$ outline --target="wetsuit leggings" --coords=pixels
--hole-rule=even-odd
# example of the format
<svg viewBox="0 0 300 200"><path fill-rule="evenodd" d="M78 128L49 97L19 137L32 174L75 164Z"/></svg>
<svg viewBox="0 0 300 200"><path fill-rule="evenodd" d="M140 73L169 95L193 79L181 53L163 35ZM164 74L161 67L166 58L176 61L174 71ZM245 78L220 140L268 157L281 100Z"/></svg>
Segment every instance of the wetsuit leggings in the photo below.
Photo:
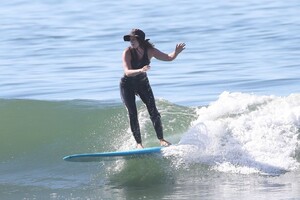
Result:
<svg viewBox="0 0 300 200"><path fill-rule="evenodd" d="M148 111L158 139L163 139L163 131L160 113L158 111L156 107L155 100L149 81L147 77L138 78L134 77L126 77L126 76L121 79L120 86L120 91L122 99L128 111L130 123L130 127L134 137L137 143L142 143L140 128L138 119L138 115L136 103L136 95L138 95L146 106Z"/></svg>

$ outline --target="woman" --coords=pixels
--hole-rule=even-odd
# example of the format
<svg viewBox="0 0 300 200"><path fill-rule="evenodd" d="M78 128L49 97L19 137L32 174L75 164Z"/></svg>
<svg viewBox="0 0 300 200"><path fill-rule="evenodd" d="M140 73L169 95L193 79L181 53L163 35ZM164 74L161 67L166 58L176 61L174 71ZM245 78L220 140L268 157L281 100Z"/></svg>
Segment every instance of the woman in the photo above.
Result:
<svg viewBox="0 0 300 200"><path fill-rule="evenodd" d="M127 35L123 37L124 41L130 41L131 46L125 49L122 56L124 72L124 76L121 80L120 85L120 90L123 101L128 111L130 123L131 130L135 139L137 143L137 148L143 148L141 137L140 128L138 120L138 116L136 104L135 99L135 95L138 95L146 106L161 146L168 146L172 143L167 142L163 137L163 131L160 113L158 111L155 103L155 99L146 73L150 68L150 61L152 57L164 61L171 61L175 59L179 53L180 53L186 48L184 43L177 44L174 52L167 54L160 51L154 47L154 45L149 42L149 38L145 40L145 34L142 30L138 29L134 29Z"/></svg>

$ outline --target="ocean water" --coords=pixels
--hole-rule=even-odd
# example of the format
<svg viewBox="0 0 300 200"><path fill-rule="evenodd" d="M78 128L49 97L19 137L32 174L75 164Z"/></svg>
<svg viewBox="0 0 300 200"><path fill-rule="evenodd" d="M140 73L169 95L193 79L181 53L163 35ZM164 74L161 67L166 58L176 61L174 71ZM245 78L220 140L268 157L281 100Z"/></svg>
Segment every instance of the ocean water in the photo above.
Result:
<svg viewBox="0 0 300 200"><path fill-rule="evenodd" d="M264 0L256 2L250 1L210 1L206 0L192 1L125 1L27 0L0 1L0 69L0 199L205 199L209 200L226 199L300 199L300 66L300 21L299 10L300 2L295 0L279 1ZM174 50L176 43L186 42L186 49L172 62L152 61L148 74L163 121L165 138L176 145L164 149L160 157L93 163L73 163L62 161L63 157L70 154L135 149L135 142L130 132L126 111L119 94L119 81L123 74L121 54L128 45L122 38L132 28L141 28L158 49L168 53ZM157 146L158 143L145 106L138 100L139 115L144 146Z"/></svg>

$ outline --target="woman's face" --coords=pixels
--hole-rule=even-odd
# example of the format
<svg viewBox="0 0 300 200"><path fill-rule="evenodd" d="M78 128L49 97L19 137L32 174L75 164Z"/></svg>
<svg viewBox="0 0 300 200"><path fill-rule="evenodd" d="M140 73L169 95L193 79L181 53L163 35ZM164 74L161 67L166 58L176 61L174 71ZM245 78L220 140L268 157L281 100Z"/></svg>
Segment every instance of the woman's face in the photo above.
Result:
<svg viewBox="0 0 300 200"><path fill-rule="evenodd" d="M139 43L136 37L131 36L130 39L130 43L133 48L138 48L139 47Z"/></svg>

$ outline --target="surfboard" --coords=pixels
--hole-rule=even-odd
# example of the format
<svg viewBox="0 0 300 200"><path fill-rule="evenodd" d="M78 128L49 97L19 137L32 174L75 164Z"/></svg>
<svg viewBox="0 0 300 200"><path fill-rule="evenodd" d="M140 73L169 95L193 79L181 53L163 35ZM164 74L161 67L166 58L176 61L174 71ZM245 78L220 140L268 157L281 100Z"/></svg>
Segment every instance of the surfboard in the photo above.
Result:
<svg viewBox="0 0 300 200"><path fill-rule="evenodd" d="M73 162L93 162L106 161L120 159L128 159L140 157L153 155L160 154L163 147L152 147L148 148L138 149L123 151L109 152L89 153L78 154L70 155L64 157L63 160Z"/></svg>

